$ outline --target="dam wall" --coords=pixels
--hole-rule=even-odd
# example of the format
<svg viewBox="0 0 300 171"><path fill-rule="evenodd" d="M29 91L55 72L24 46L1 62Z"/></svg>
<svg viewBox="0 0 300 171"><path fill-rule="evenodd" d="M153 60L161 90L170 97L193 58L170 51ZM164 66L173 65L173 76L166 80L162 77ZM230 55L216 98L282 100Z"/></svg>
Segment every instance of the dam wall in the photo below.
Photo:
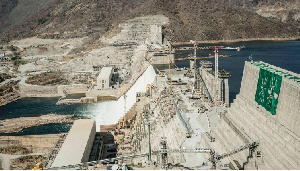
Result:
<svg viewBox="0 0 300 171"><path fill-rule="evenodd" d="M250 142L256 141L259 142L259 146L255 148L255 152L251 153L249 148L243 151L238 151L234 154L221 160L217 167L221 168L225 164L229 164L232 169L260 169L258 170L300 169L300 148L299 125L300 119L299 115L300 107L300 93L299 74L294 73L262 62L257 62L253 63L247 62L245 64L241 86L240 93L231 105L231 108L220 117L218 125L213 130L210 136L216 139L212 143L207 135L203 135L202 145L210 146L215 149L218 154L225 153L238 148Z"/></svg>
<svg viewBox="0 0 300 171"><path fill-rule="evenodd" d="M20 91L21 97L55 97L59 96L57 89L57 86L42 86L26 84L21 84L20 82Z"/></svg>
<svg viewBox="0 0 300 171"><path fill-rule="evenodd" d="M276 114L271 116L267 115L265 116L271 118L275 121L284 126L298 136L300 136L299 112L300 110L300 83L292 79L283 76L281 84L277 107ZM259 77L260 67L250 63L246 63L243 76L241 89L240 90L240 94L246 101L254 103L253 105L257 108L261 109L264 114L270 114L265 108L255 102L255 98L257 87ZM288 73L297 77L300 78L300 75L277 67L269 65L272 68L285 73ZM261 63L267 65L269 64L263 63Z"/></svg>
<svg viewBox="0 0 300 171"><path fill-rule="evenodd" d="M214 89L216 83L215 82L215 77L214 73L211 68L200 67L199 69L201 77L203 80L207 89L212 97L213 98L214 98L216 93ZM218 77L218 88L217 86L219 100L224 102L227 104L229 104L229 86L228 79L226 78L222 78ZM204 89L203 91L205 91Z"/></svg>
<svg viewBox="0 0 300 171"><path fill-rule="evenodd" d="M91 112L93 113L90 117L95 119L96 121L96 127L97 131L100 131L100 125L108 125L117 123L120 118L124 116L126 112L128 112L131 108L136 102L136 93L139 92L145 92L147 84L149 84L153 83L156 74L154 69L152 66L148 66L148 67L144 73L139 77L132 87L128 90L126 94L122 96L116 101L105 101L100 103L94 104L94 109L92 109L97 111L95 112ZM88 113L87 116L89 115Z"/></svg>

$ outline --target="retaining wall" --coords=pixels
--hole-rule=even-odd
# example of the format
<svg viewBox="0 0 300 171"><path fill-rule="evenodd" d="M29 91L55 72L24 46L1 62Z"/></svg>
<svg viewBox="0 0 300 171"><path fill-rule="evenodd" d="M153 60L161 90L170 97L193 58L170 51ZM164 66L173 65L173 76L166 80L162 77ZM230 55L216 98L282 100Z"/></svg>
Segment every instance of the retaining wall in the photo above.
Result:
<svg viewBox="0 0 300 171"><path fill-rule="evenodd" d="M47 86L33 85L25 83L21 83L20 86L20 93L22 97L54 97L63 96L65 95L63 91L64 89L68 94L77 93L85 93L87 89L87 86L84 84L66 85Z"/></svg>
<svg viewBox="0 0 300 171"><path fill-rule="evenodd" d="M53 134L48 135L35 135L17 136L1 136L0 139L1 144L3 144L5 142L13 141L17 141L21 144L26 147L39 148L52 148L55 143L58 139L59 138L59 134Z"/></svg>

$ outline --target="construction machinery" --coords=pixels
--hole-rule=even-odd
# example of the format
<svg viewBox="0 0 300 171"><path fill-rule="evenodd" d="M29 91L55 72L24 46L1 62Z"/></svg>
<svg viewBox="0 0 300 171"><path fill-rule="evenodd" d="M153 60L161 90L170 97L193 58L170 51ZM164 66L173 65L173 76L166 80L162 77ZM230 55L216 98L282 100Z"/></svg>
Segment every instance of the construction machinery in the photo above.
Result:
<svg viewBox="0 0 300 171"><path fill-rule="evenodd" d="M174 94L173 93L172 88L172 78L171 65L173 61L190 60L190 69L196 68L196 60L198 59L202 59L215 58L215 71L216 87L218 86L217 80L218 76L218 58L222 56L219 56L218 54L218 50L223 48L223 46L211 46L206 48L210 50L215 50L215 56L201 57L196 57L196 50L199 48L196 46L196 42L194 42L194 47L192 47L194 50L194 57L187 57L183 58L171 59L171 57L172 47L170 43L167 47L169 48L169 59L167 60L155 60L156 62L161 61L168 61L169 63L169 82L170 95ZM153 60L149 59L149 55L147 50L144 54L144 58L157 70L160 76L164 76L165 75L161 73L161 71L156 68L153 64ZM217 101L218 97L214 97L214 101ZM217 94L217 91L215 87L214 93L215 92L214 94ZM186 50L191 50L191 48L187 48L189 49L183 49ZM224 56L221 57L229 57L229 56L224 55Z"/></svg>
<svg viewBox="0 0 300 171"><path fill-rule="evenodd" d="M36 166L31 170L43 170L42 163L37 163Z"/></svg>
<svg viewBox="0 0 300 171"><path fill-rule="evenodd" d="M94 84L93 78L92 80L89 76L88 81L88 86L93 86Z"/></svg>
<svg viewBox="0 0 300 171"><path fill-rule="evenodd" d="M152 93L151 86L150 84L147 84L146 89L146 97L147 97L151 98Z"/></svg>

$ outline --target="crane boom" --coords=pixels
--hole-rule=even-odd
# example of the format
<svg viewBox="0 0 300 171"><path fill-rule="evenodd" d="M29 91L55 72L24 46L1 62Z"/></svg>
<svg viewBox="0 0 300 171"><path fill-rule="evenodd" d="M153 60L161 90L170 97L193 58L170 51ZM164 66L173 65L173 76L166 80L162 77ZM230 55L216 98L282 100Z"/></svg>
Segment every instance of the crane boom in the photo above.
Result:
<svg viewBox="0 0 300 171"><path fill-rule="evenodd" d="M204 59L215 58L215 56L209 56L207 57L187 57L183 58L171 59L171 61L176 61L189 60L200 59ZM170 61L168 60L155 60L155 62L158 61L156 62L165 61ZM228 56L219 56L219 58L222 57L230 57ZM154 62L153 60L149 60L149 61Z"/></svg>
<svg viewBox="0 0 300 171"><path fill-rule="evenodd" d="M144 56L145 60L149 62L153 67L153 69L154 67L156 71L157 70L160 76L163 77L164 75L158 68L154 66L152 62L148 60L148 55L149 55L147 50L144 54Z"/></svg>

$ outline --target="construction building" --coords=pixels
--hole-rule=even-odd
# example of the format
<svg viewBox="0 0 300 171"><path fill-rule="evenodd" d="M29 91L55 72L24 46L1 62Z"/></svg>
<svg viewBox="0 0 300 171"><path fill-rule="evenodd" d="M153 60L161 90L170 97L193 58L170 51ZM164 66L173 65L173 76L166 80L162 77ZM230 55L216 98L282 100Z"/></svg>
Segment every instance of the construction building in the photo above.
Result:
<svg viewBox="0 0 300 171"><path fill-rule="evenodd" d="M75 121L66 138L51 167L57 167L75 164L86 162L88 162L93 145L96 133L96 124L94 119L81 119Z"/></svg>
<svg viewBox="0 0 300 171"><path fill-rule="evenodd" d="M111 80L113 72L113 67L103 67L100 72L100 73L97 78L97 89L99 90L103 90L108 89L111 85Z"/></svg>

